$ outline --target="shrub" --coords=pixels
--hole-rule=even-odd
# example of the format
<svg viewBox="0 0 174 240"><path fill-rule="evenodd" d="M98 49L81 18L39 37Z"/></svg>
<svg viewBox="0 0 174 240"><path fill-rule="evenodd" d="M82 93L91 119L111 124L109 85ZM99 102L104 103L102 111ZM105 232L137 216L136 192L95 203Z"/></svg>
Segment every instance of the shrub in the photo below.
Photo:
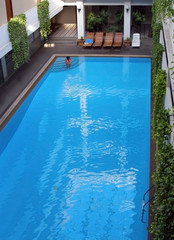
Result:
<svg viewBox="0 0 174 240"><path fill-rule="evenodd" d="M47 40L48 38L48 36L51 32L51 22L49 16L49 1L47 0L43 0L43 1L38 3L37 7L38 17L40 25L40 30L41 38Z"/></svg>
<svg viewBox="0 0 174 240"><path fill-rule="evenodd" d="M9 36L12 46L12 57L14 64L14 69L20 68L19 67L20 65L28 61L29 57L29 49L28 36L26 30L26 18L25 14L19 14L13 18L12 17L8 23L8 28Z"/></svg>

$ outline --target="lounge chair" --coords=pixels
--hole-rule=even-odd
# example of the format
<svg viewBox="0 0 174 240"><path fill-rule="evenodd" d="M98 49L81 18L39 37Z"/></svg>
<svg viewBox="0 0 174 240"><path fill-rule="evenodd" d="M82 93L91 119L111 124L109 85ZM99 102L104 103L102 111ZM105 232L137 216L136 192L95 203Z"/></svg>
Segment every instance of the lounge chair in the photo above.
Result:
<svg viewBox="0 0 174 240"><path fill-rule="evenodd" d="M94 40L94 32L87 32L86 35L85 40L83 46L83 47L87 48L85 47L92 47Z"/></svg>
<svg viewBox="0 0 174 240"><path fill-rule="evenodd" d="M94 47L101 47L103 43L103 37L104 33L102 32L96 32L95 36L95 40L93 46Z"/></svg>
<svg viewBox="0 0 174 240"><path fill-rule="evenodd" d="M113 32L107 32L105 36L103 47L112 47L113 41Z"/></svg>
<svg viewBox="0 0 174 240"><path fill-rule="evenodd" d="M134 33L133 36L132 43L132 47L140 47L140 34L138 33Z"/></svg>
<svg viewBox="0 0 174 240"><path fill-rule="evenodd" d="M123 41L123 33L121 32L116 32L114 38L113 47L122 47Z"/></svg>

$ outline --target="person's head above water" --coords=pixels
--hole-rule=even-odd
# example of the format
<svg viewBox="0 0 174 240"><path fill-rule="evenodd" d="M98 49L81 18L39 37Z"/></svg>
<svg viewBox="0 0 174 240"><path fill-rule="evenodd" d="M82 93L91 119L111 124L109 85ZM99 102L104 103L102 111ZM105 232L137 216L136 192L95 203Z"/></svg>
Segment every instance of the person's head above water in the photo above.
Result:
<svg viewBox="0 0 174 240"><path fill-rule="evenodd" d="M70 64L71 63L71 59L70 56L67 56L65 60L66 64Z"/></svg>

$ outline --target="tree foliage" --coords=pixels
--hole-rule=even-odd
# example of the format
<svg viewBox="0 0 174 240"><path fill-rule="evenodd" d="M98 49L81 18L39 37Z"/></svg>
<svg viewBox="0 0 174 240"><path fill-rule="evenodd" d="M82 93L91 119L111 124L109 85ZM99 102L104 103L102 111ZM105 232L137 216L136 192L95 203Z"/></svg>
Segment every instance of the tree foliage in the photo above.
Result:
<svg viewBox="0 0 174 240"><path fill-rule="evenodd" d="M87 17L87 30L90 31L102 31L105 26L107 25L109 16L108 10L107 12L105 9L102 9L99 14L95 14L94 12L90 12Z"/></svg>
<svg viewBox="0 0 174 240"><path fill-rule="evenodd" d="M141 11L137 10L132 13L134 23L138 25L139 24L140 24L144 23L146 19L145 16Z"/></svg>
<svg viewBox="0 0 174 240"><path fill-rule="evenodd" d="M174 12L173 7L172 9L173 0L154 0L155 4L154 4L156 9L155 11L156 13L156 17L157 15L159 19L160 18L162 17L163 21L166 17L170 17L169 18L173 16Z"/></svg>

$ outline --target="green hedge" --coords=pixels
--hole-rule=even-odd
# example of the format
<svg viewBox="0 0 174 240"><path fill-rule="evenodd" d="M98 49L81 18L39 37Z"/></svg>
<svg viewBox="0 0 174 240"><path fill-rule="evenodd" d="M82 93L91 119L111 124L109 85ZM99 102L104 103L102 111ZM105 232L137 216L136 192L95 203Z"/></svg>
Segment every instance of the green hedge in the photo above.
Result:
<svg viewBox="0 0 174 240"><path fill-rule="evenodd" d="M48 38L48 36L51 32L51 21L49 17L49 1L47 0L43 0L42 2L38 3L37 7L38 17L40 25L40 30L41 38L47 40Z"/></svg>
<svg viewBox="0 0 174 240"><path fill-rule="evenodd" d="M156 157L156 170L153 176L153 180L156 187L153 205L153 211L154 219L151 225L151 229L150 232L154 234L153 240L173 240L174 238L174 154L172 146L169 144L158 144L158 150L157 148L155 159Z"/></svg>
<svg viewBox="0 0 174 240"><path fill-rule="evenodd" d="M154 106L153 107L153 118L152 122L153 128L153 137L155 141L156 145L156 151L155 156L156 168L153 174L153 182L155 186L155 192L154 199L152 207L153 217L153 221L150 227L150 231L153 235L153 240L174 240L174 150L172 146L169 141L171 130L169 119L169 110L164 109L164 98L166 90L166 82L167 80L165 71L161 70L161 64L163 48L161 44L159 44L159 39L161 27L162 26L161 21L165 16L170 15L172 12L170 7L171 1L165 0L154 0L152 9L153 13L152 27L153 31L153 53L152 57L153 85ZM169 10L168 15L166 10Z"/></svg>
<svg viewBox="0 0 174 240"><path fill-rule="evenodd" d="M169 111L164 109L163 99L165 94L166 88L166 72L160 69L158 69L158 71L156 75L153 87L154 100L153 117L153 136L157 144L160 142L160 144L163 143L164 139L164 136L169 136L171 131L171 129L169 121Z"/></svg>
<svg viewBox="0 0 174 240"><path fill-rule="evenodd" d="M9 36L12 46L12 56L14 64L14 69L20 68L19 67L20 65L28 61L29 57L29 49L28 36L26 30L26 18L25 14L22 14L18 15L13 18L12 17L8 23L8 28Z"/></svg>
<svg viewBox="0 0 174 240"><path fill-rule="evenodd" d="M170 240L174 239L174 153L173 146L169 142L169 138L171 131L171 127L169 121L169 110L165 110L163 104L163 100L166 89L166 72L160 69L159 68L154 81L153 90L154 97L153 120L153 136L155 140L156 144L156 151L155 155L156 167L155 171L153 174L153 182L155 186L155 192L153 205L152 209L153 213L153 221L151 225L150 232L154 234L153 239L156 240Z"/></svg>

